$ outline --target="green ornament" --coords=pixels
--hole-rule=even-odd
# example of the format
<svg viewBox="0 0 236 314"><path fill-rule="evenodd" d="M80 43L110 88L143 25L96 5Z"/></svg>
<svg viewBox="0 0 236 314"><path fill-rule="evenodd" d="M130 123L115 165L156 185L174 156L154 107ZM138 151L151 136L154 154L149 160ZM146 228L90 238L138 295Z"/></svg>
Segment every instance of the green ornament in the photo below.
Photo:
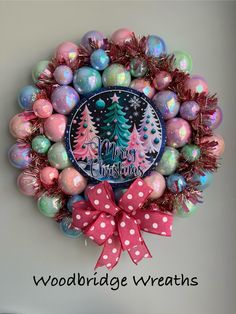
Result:
<svg viewBox="0 0 236 314"><path fill-rule="evenodd" d="M89 126L85 123L84 125L83 123L83 127L86 128Z"/></svg>
<svg viewBox="0 0 236 314"><path fill-rule="evenodd" d="M163 175L167 176L173 174L178 166L179 154L178 150L172 147L170 147L166 146L164 152L160 161L158 165L155 170Z"/></svg>
<svg viewBox="0 0 236 314"><path fill-rule="evenodd" d="M46 137L42 135L38 135L40 136L36 136L32 141L32 149L36 152L40 154L46 154L49 149L51 145L51 144L50 140Z"/></svg>
<svg viewBox="0 0 236 314"><path fill-rule="evenodd" d="M185 204L189 211L187 212L185 211L183 207L179 202L180 201L175 200L174 204L173 205L174 213L175 211L176 215L183 218L191 216L196 210L197 208L198 207L191 202L187 200L185 200Z"/></svg>
<svg viewBox="0 0 236 314"><path fill-rule="evenodd" d="M190 73L192 69L192 59L190 55L186 52L182 51L175 51L174 54L175 57L174 66L178 69L185 72Z"/></svg>
<svg viewBox="0 0 236 314"><path fill-rule="evenodd" d="M190 162L194 162L194 161L198 160L201 154L201 150L200 149L197 145L192 144L188 144L184 146L181 151L182 156L184 157L186 161Z"/></svg>
<svg viewBox="0 0 236 314"><path fill-rule="evenodd" d="M102 80L103 84L105 87L112 86L122 86L127 87L129 86L131 81L131 77L130 72L126 70L126 69L123 65L114 63L106 68L103 73L102 76Z"/></svg>
<svg viewBox="0 0 236 314"><path fill-rule="evenodd" d="M66 150L65 145L61 142L56 142L58 143L54 143L50 148L48 152L48 158L50 165L56 168L61 170L70 166L71 166L71 164Z"/></svg>
<svg viewBox="0 0 236 314"><path fill-rule="evenodd" d="M146 60L142 59L137 57L137 58L132 59L130 63L130 71L132 76L135 77L142 77L146 74L147 70L148 69Z"/></svg>
<svg viewBox="0 0 236 314"><path fill-rule="evenodd" d="M34 66L34 67L32 71L32 76L34 83L37 83L39 78L41 75L45 70L48 67L49 61L44 60L39 62Z"/></svg>
<svg viewBox="0 0 236 314"><path fill-rule="evenodd" d="M39 211L44 215L48 217L54 217L58 212L62 206L62 201L60 196L54 196L42 195L38 200L37 204L38 206Z"/></svg>

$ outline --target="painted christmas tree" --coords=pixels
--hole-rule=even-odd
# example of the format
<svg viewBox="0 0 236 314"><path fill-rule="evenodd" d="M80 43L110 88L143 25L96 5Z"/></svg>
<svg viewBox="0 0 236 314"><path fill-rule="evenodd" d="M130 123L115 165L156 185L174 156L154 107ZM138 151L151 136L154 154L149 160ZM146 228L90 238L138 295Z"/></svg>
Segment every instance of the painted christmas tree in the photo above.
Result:
<svg viewBox="0 0 236 314"><path fill-rule="evenodd" d="M142 142L141 137L137 129L135 123L131 134L127 149L129 151L134 150L135 152L135 158L134 160L132 159L126 161L125 163L126 165L130 165L130 164L137 168L140 166L144 168L149 165L146 154L145 149Z"/></svg>
<svg viewBox="0 0 236 314"><path fill-rule="evenodd" d="M139 132L141 136L141 139L145 148L146 152L150 153L154 153L159 151L158 145L160 141L161 133L161 127L159 122L155 116L155 114L154 109L150 106L152 105L148 104L145 110L143 117L141 121L141 125L139 129Z"/></svg>
<svg viewBox="0 0 236 314"><path fill-rule="evenodd" d="M125 114L122 110L123 108L119 103L119 97L117 97L116 92L112 98L111 96L112 102L112 104L108 107L108 111L105 116L106 116L104 123L107 124L103 126L102 129L104 132L102 135L102 137L109 139L110 142L115 142L117 146L122 147L126 147L129 140L130 132L129 133L130 125L126 123L129 121L125 118Z"/></svg>
<svg viewBox="0 0 236 314"><path fill-rule="evenodd" d="M88 144L92 142L93 142L94 137L96 137L97 131L95 127L91 117L91 113L86 105L81 115L81 121L80 121L74 142L75 143L73 152L76 159L81 159L83 160L88 159L86 160L92 159L96 157L97 153L96 145L94 144Z"/></svg>

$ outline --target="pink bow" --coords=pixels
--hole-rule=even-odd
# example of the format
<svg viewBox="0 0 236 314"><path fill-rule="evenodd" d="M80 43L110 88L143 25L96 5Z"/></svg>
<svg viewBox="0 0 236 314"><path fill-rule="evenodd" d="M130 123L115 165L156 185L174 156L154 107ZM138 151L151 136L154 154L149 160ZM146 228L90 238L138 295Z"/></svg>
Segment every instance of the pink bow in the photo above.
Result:
<svg viewBox="0 0 236 314"><path fill-rule="evenodd" d="M72 221L72 227L76 229L82 229L85 234L99 245L104 245L103 250L97 262L95 268L105 266L110 270L118 263L122 250L127 250L133 262L136 264L144 258L152 258L140 232L142 230L147 232L164 236L171 236L173 218L171 214L164 213L159 211L157 206L152 206L148 209L141 209L144 203L152 191L152 190L140 177L134 181L126 192L125 192L116 206L111 185L106 180L89 189L87 194L89 200L76 202L73 206Z"/></svg>

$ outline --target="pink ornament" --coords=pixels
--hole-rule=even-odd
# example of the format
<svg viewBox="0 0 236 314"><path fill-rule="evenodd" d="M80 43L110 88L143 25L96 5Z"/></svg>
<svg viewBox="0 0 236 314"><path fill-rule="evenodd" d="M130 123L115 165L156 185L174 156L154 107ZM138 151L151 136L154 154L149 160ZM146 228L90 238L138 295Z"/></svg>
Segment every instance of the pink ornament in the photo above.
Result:
<svg viewBox="0 0 236 314"><path fill-rule="evenodd" d="M35 101L33 105L33 110L36 116L40 117L38 118L43 118L43 119L47 118L52 115L53 109L52 105L48 100L44 99L39 99Z"/></svg>
<svg viewBox="0 0 236 314"><path fill-rule="evenodd" d="M37 192L39 190L40 186L39 180L37 178L33 173L28 171L24 171L18 176L17 181L17 185L20 192L25 195L30 196L34 196Z"/></svg>
<svg viewBox="0 0 236 314"><path fill-rule="evenodd" d="M225 148L225 145L224 140L222 136L218 134L213 134L215 135L205 137L201 139L201 143L209 142L213 142L213 141L217 142L217 145L212 148L211 150L214 155L218 158L220 158L224 152Z"/></svg>
<svg viewBox="0 0 236 314"><path fill-rule="evenodd" d="M158 90L162 90L168 87L172 79L171 74L165 71L160 71L155 77L153 81L153 83L154 87Z"/></svg>
<svg viewBox="0 0 236 314"><path fill-rule="evenodd" d="M47 166L40 170L40 181L46 186L50 186L54 185L59 176L59 173L57 169L52 167Z"/></svg>
<svg viewBox="0 0 236 314"><path fill-rule="evenodd" d="M131 81L130 87L143 93L148 97L151 98L153 97L156 91L155 92L155 88L150 85L149 81L146 80L141 78L137 78L139 79L133 79L135 80Z"/></svg>
<svg viewBox="0 0 236 314"><path fill-rule="evenodd" d="M55 58L60 62L67 61L65 62L70 63L74 61L78 56L78 46L75 44L71 42L64 42L58 46L55 53Z"/></svg>
<svg viewBox="0 0 236 314"><path fill-rule="evenodd" d="M10 120L9 127L10 132L12 135L14 137L18 139L23 139L31 135L33 131L33 126L31 122L26 120L26 119L23 114L17 114Z"/></svg>
<svg viewBox="0 0 236 314"><path fill-rule="evenodd" d="M195 93L201 93L203 92L208 93L208 86L206 81L203 77L199 76L192 76L185 82L185 86L184 86L186 90L190 90L192 94Z"/></svg>
<svg viewBox="0 0 236 314"><path fill-rule="evenodd" d="M165 178L159 173L155 171L152 171L150 175L144 178L144 180L148 185L150 187L153 189L153 192L150 194L149 199L156 199L160 198L163 194L165 190L166 186Z"/></svg>
<svg viewBox="0 0 236 314"><path fill-rule="evenodd" d="M132 31L126 28L122 28L117 30L111 35L111 40L116 44L121 45L125 43L125 42L129 42L132 39L133 33Z"/></svg>
<svg viewBox="0 0 236 314"><path fill-rule="evenodd" d="M66 168L60 173L58 183L59 181L59 185L63 192L68 195L74 195L82 193L85 189L87 185L87 180L76 170L72 167L67 167L69 168Z"/></svg>
<svg viewBox="0 0 236 314"><path fill-rule="evenodd" d="M166 124L167 140L167 145L172 147L177 148L184 146L189 140L191 136L192 132L189 123L185 120L181 118L173 118L169 120L168 120Z"/></svg>
<svg viewBox="0 0 236 314"><path fill-rule="evenodd" d="M57 142L63 139L65 132L67 120L66 116L65 116L61 114L53 114L48 118L47 118L44 124L44 130L47 137L52 141Z"/></svg>

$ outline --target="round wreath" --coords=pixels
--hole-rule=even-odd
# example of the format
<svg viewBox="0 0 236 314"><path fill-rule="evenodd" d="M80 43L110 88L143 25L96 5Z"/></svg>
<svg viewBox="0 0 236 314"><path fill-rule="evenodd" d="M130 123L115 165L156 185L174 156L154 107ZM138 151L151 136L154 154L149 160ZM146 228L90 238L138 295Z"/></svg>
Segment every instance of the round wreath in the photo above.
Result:
<svg viewBox="0 0 236 314"><path fill-rule="evenodd" d="M220 124L222 119L221 109L217 105L217 97L209 93L206 81L201 76L190 76L192 61L190 55L180 50L168 55L164 41L159 36L136 37L134 33L127 29L120 29L112 34L111 39L107 39L101 32L92 31L85 34L79 45L69 42L62 43L57 49L51 61L39 61L32 71L34 85L25 86L19 93L18 102L23 111L12 118L9 126L10 132L18 141L9 149L9 159L12 165L23 170L18 177L17 186L22 193L36 198L41 213L56 220L65 235L75 238L83 233L99 245L103 245L103 250L96 265L112 269L117 263L123 250L127 250L133 262L137 264L142 258L151 257L142 236L143 231L164 236L171 236L173 215L187 217L195 211L197 202L201 202L202 191L211 183L212 173L217 170L219 159L224 150L224 139L213 132ZM108 176L103 173L94 180L95 174L88 175L87 169L93 169L94 159L96 167L101 166L101 161L97 155L100 148L106 169L112 169ZM102 152L107 142L115 151ZM102 130L107 135L101 146L97 141L103 137ZM113 169L121 164L122 170ZM117 155L117 147L123 147ZM113 179L111 173L116 175Z"/></svg>

